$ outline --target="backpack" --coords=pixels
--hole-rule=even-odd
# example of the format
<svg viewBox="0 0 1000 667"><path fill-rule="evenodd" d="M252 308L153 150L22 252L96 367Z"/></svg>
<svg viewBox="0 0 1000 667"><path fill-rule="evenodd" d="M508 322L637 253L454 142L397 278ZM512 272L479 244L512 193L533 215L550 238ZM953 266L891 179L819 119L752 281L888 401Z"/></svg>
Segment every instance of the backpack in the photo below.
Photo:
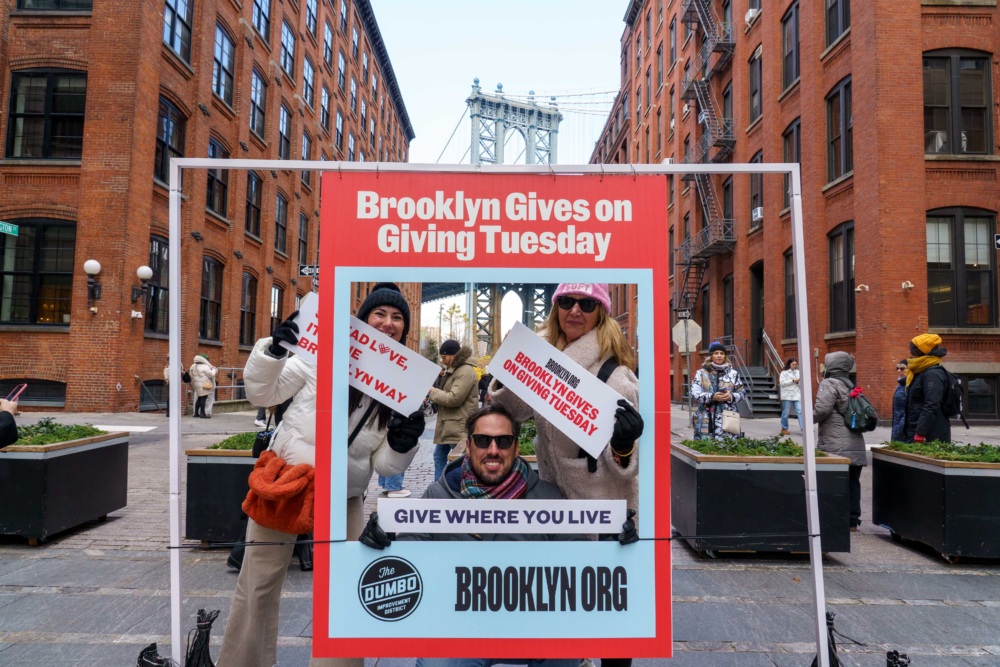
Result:
<svg viewBox="0 0 1000 667"><path fill-rule="evenodd" d="M840 378L836 378L849 388L850 394L846 410L843 414L845 425L849 430L860 433L873 431L877 427L878 419L876 410L864 394L862 388L856 386L852 387L849 383Z"/></svg>
<svg viewBox="0 0 1000 667"><path fill-rule="evenodd" d="M968 430L969 426L964 415L963 394L962 382L960 378L943 367L939 366L945 375L946 392L942 400L941 407L943 415L948 418L959 417Z"/></svg>

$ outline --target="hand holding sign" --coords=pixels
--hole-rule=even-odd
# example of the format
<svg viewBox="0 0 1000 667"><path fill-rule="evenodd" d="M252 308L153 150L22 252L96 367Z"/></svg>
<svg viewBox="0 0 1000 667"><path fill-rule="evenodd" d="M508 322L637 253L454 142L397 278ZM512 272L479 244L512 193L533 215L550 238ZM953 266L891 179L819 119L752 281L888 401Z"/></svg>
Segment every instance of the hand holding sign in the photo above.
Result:
<svg viewBox="0 0 1000 667"><path fill-rule="evenodd" d="M439 372L439 366L397 342L355 317L350 317L348 368L350 386L354 387L403 415L411 415L421 409L423 400ZM421 424L417 437L424 430Z"/></svg>
<svg viewBox="0 0 1000 667"><path fill-rule="evenodd" d="M287 347L281 344L286 343L294 349L297 349L299 328L295 321L300 311L296 310L284 321L275 328L271 335L272 339L269 350L272 356L279 357L285 356Z"/></svg>
<svg viewBox="0 0 1000 667"><path fill-rule="evenodd" d="M405 454L417 446L419 437L425 429L424 413L421 409L414 412L405 418L398 414L393 415L388 424L387 440L390 447L398 453Z"/></svg>
<svg viewBox="0 0 1000 667"><path fill-rule="evenodd" d="M627 400L621 398L617 403L618 407L615 413L615 423L610 443L613 450L620 455L630 454L635 442L642 434L644 427L644 423L641 416Z"/></svg>

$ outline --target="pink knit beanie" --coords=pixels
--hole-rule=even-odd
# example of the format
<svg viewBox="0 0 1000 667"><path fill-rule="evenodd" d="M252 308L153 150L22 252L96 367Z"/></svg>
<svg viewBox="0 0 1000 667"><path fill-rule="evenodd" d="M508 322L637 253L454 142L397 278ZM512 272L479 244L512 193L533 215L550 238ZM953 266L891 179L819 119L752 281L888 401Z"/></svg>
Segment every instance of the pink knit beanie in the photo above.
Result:
<svg viewBox="0 0 1000 667"><path fill-rule="evenodd" d="M563 283L558 286L553 295L552 300L554 306L558 297L566 295L591 298L599 302L604 308L606 313L610 315L611 309L611 305L608 284L600 283Z"/></svg>

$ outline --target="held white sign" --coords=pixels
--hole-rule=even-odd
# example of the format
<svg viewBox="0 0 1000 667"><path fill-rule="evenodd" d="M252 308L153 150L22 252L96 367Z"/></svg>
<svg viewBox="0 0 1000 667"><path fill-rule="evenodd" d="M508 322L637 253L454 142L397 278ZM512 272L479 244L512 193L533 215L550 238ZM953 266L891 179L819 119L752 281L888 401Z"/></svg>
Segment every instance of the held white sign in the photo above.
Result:
<svg viewBox="0 0 1000 667"><path fill-rule="evenodd" d="M525 499L503 500L468 499L397 499L379 498L378 503L379 525L386 532L419 533L554 534L574 534L583 535L620 533L626 517L626 500L531 500Z"/></svg>
<svg viewBox="0 0 1000 667"><path fill-rule="evenodd" d="M408 415L419 409L429 389L440 372L438 365L381 333L352 315L350 319L350 335L349 358L350 385L404 415Z"/></svg>
<svg viewBox="0 0 1000 667"><path fill-rule="evenodd" d="M318 346L318 293L310 292L301 301L298 313L294 321L298 326L298 346L293 346L283 341L281 343L282 347L294 353L302 360L315 366Z"/></svg>
<svg viewBox="0 0 1000 667"><path fill-rule="evenodd" d="M507 388L596 459L612 436L618 400L624 398L583 367L549 344L521 323L516 323L490 362L488 371Z"/></svg>

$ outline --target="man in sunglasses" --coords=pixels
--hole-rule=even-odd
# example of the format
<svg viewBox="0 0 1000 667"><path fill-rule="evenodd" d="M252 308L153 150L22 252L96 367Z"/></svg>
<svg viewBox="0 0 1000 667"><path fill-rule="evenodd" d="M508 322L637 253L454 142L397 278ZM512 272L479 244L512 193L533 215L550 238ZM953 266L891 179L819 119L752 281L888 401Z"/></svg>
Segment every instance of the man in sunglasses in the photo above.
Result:
<svg viewBox="0 0 1000 667"><path fill-rule="evenodd" d="M467 422L468 443L466 456L450 463L443 474L427 488L422 498L441 499L564 499L564 495L555 485L542 481L537 474L520 455L517 439L520 428L506 408L496 404L488 404L472 413ZM496 540L509 541L540 540L544 541L575 539L568 535L528 534L415 534L401 534L400 540ZM388 547L392 540L378 525L377 512L373 512L359 541L367 546L380 550ZM638 540L631 510L618 540L624 545Z"/></svg>

